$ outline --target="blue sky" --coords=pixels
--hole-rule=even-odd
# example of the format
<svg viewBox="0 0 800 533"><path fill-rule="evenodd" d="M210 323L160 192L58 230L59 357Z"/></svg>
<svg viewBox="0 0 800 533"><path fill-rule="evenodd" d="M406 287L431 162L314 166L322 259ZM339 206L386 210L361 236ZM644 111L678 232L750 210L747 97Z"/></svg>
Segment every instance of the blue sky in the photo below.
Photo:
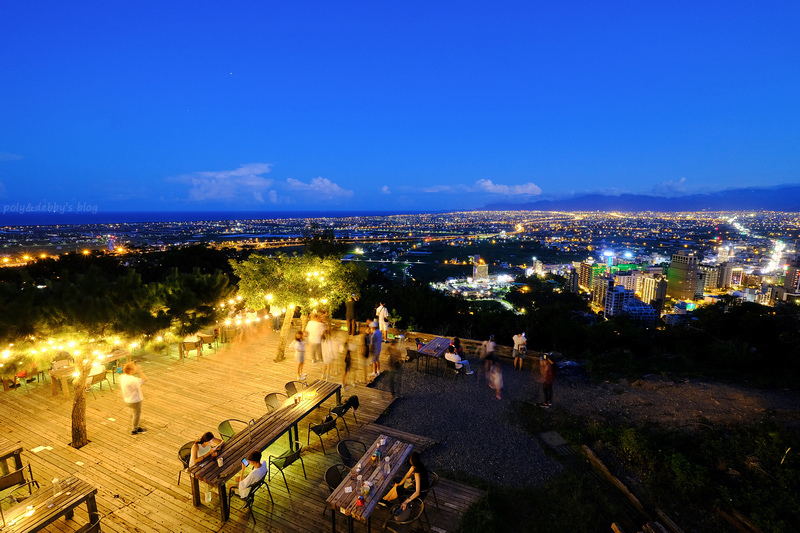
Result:
<svg viewBox="0 0 800 533"><path fill-rule="evenodd" d="M92 204L101 211L244 210L437 210L471 208L498 201L522 202L594 191L672 195L725 188L800 183L800 2L263 2L4 2L0 3L0 203L72 202Z"/></svg>

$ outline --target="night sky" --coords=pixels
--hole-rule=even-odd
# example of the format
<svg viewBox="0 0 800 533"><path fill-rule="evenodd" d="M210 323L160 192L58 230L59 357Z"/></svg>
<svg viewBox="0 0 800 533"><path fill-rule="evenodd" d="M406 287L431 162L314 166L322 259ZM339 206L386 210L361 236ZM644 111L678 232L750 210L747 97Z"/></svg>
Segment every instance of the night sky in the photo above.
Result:
<svg viewBox="0 0 800 533"><path fill-rule="evenodd" d="M28 2L1 0L0 5L0 204L54 202L88 203L102 211L307 210L415 211L475 208L493 202L526 202L590 192L674 195L759 185L800 183L800 3L796 2L186 2Z"/></svg>

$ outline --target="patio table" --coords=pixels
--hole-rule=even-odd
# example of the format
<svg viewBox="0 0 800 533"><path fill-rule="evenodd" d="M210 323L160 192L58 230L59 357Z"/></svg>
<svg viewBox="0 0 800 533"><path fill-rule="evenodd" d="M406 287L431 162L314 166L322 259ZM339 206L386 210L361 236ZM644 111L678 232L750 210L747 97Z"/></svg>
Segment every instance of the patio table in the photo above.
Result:
<svg viewBox="0 0 800 533"><path fill-rule="evenodd" d="M44 487L37 490L31 496L20 503L3 511L2 533L28 533L42 531L62 516L69 520L73 518L75 507L85 503L87 507L90 522L94 521L97 516L97 507L95 497L97 489L86 482L72 476L60 481L60 491L54 495L52 486ZM93 524L80 529L81 533L100 532L99 520Z"/></svg>
<svg viewBox="0 0 800 533"><path fill-rule="evenodd" d="M346 477L328 498L326 502L332 509L331 515L332 531L336 533L336 515L340 513L348 516L348 530L352 532L354 519L367 523L368 532L371 528L371 515L382 497L393 483L396 475L413 449L413 445L385 435L380 435L360 460L362 481L368 481L373 484L368 494L364 497L361 506L358 502L359 490L354 468L351 473ZM371 456L380 448L382 453L380 459L374 461ZM390 471L387 475L384 470L386 456L389 458ZM385 445L380 444L385 438Z"/></svg>
<svg viewBox="0 0 800 533"><path fill-rule="evenodd" d="M443 337L437 337L421 347L417 352L426 358L426 373L429 369L429 362L432 357L437 362L437 370L439 365L439 361L441 360L451 344L451 339Z"/></svg>
<svg viewBox="0 0 800 533"><path fill-rule="evenodd" d="M336 395L337 403L341 401L341 385L336 383L318 380L285 401L282 406L256 420L246 428L228 441L218 453L218 457L204 460L189 469L192 480L193 505L201 506L199 481L218 488L220 500L220 511L221 519L224 523L229 517L229 504L226 483L241 470L241 460L254 450L263 451L288 431L290 448L294 450L294 445L299 439L298 423L332 396ZM303 398L295 404L295 395ZM222 467L218 463L218 458L222 458Z"/></svg>
<svg viewBox="0 0 800 533"><path fill-rule="evenodd" d="M63 367L55 370L51 370L49 373L51 380L51 387L53 396L58 396L58 382L61 382L61 388L64 398L69 399L70 393L69 395L68 380L73 377L73 375L76 369L72 366L67 367Z"/></svg>
<svg viewBox="0 0 800 533"><path fill-rule="evenodd" d="M13 443L0 437L0 475L5 475L12 471L9 469L7 464L8 460L13 458L14 462L14 466L13 470L20 470L23 466L21 456L23 449L21 445L17 443Z"/></svg>

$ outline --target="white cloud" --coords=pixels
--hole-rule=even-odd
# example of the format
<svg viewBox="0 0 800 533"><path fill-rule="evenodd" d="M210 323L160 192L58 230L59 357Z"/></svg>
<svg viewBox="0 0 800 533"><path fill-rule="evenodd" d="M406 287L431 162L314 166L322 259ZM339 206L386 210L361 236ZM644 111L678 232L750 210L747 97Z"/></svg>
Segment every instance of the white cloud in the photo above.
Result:
<svg viewBox="0 0 800 533"><path fill-rule="evenodd" d="M329 196L351 196L354 194L352 190L348 190L343 188L326 178L318 177L307 183L291 178L286 180L286 187L291 190L300 191Z"/></svg>
<svg viewBox="0 0 800 533"><path fill-rule="evenodd" d="M7 152L1 152L0 150L0 161L12 161L19 160L23 159L23 156Z"/></svg>
<svg viewBox="0 0 800 533"><path fill-rule="evenodd" d="M654 186L652 191L655 195L669 197L678 196L686 194L689 191L685 185L686 181L686 177L682 177L678 180L669 180L659 183Z"/></svg>
<svg viewBox="0 0 800 533"><path fill-rule="evenodd" d="M542 192L541 188L533 183L527 183L519 185L508 186L508 185L495 184L491 180L481 179L476 182L475 185L478 190L491 193L507 195L538 195Z"/></svg>
<svg viewBox="0 0 800 533"><path fill-rule="evenodd" d="M278 196L275 190L270 190L268 194L269 199L271 203L278 203Z"/></svg>
<svg viewBox="0 0 800 533"><path fill-rule="evenodd" d="M384 194L391 194L391 192L388 186L384 185L381 189L381 192Z"/></svg>
<svg viewBox="0 0 800 533"><path fill-rule="evenodd" d="M254 199L258 202L264 202L263 193L268 191L275 181L261 176L271 171L271 164L254 163L241 166L235 170L197 172L172 178L170 180L189 184L188 199L193 201L219 200L224 201Z"/></svg>
<svg viewBox="0 0 800 533"><path fill-rule="evenodd" d="M437 185L429 187L423 188L423 192L430 193L451 192L455 192L456 187L448 185ZM462 185L457 187L463 187Z"/></svg>

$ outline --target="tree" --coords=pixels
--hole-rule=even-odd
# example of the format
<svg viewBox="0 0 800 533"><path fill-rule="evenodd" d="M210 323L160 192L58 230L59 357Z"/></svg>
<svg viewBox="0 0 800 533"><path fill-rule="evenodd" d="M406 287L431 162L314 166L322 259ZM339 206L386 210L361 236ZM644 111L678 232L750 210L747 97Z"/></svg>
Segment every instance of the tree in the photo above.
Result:
<svg viewBox="0 0 800 533"><path fill-rule="evenodd" d="M291 327L291 320L296 308L300 307L304 324L310 310L321 309L329 310L340 305L352 294L357 292L365 276L362 269L352 263L342 263L340 259L332 256L324 257L309 255L304 256L279 254L268 256L253 254L243 261L231 261L234 272L240 279L239 290L249 308L259 310L274 304L287 310L281 331L276 361L283 361L287 335Z"/></svg>

